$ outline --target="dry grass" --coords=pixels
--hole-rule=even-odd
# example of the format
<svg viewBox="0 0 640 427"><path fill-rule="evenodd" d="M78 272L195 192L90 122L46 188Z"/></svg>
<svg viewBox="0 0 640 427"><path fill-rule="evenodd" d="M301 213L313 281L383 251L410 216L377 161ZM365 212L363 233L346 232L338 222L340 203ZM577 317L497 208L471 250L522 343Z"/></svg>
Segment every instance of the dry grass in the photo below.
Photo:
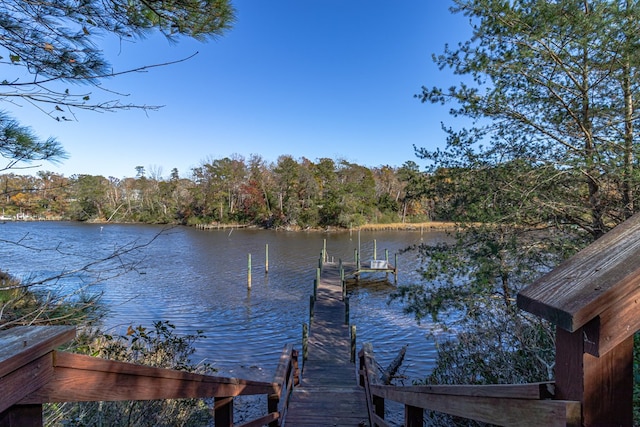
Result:
<svg viewBox="0 0 640 427"><path fill-rule="evenodd" d="M427 230L425 231L433 230L442 231L451 230L455 230L458 224L451 222L447 222L429 221L431 222L413 223L400 223L378 224L366 224L358 227L359 230L368 231L380 231L384 230L397 231L418 231Z"/></svg>

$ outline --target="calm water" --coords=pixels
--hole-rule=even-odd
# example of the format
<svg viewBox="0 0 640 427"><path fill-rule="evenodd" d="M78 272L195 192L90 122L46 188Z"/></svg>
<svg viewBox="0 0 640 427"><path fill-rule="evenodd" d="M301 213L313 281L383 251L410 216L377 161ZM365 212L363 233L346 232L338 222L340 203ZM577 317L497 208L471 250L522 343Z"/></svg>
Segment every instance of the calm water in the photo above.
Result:
<svg viewBox="0 0 640 427"><path fill-rule="evenodd" d="M245 378L271 379L283 345L290 342L301 349L302 324L308 322L309 300L324 238L329 256L351 262L359 244L363 260L373 258L375 240L379 259L384 259L386 248L393 263L396 251L421 241L434 241L446 238L442 233L398 232L327 233L313 232L281 232L261 230L227 230L201 231L186 227L165 228L158 226L134 225L106 225L47 222L21 223L9 222L0 225L0 268L19 277L41 278L72 271L117 251L130 250L121 256L79 272L72 277L46 286L67 291L100 278L105 280L91 286L92 290L104 292L103 301L109 309L105 327L122 334L128 325L150 325L157 320L167 320L175 324L179 333L191 333L202 329L207 338L198 342L197 360L206 360L220 369L222 373ZM350 288L351 322L357 325L358 348L365 342L372 342L377 359L385 367L404 344L409 345L402 371L409 379L423 378L431 369L435 355L435 345L428 322L418 326L413 318L402 313L401 304L387 299L393 288L393 275L390 283L378 280L375 284ZM415 254L398 255L399 285L417 280ZM115 277L113 268L120 264L135 265L135 270ZM252 289L247 289L248 253L252 256ZM268 243L269 272L265 275L265 247Z"/></svg>

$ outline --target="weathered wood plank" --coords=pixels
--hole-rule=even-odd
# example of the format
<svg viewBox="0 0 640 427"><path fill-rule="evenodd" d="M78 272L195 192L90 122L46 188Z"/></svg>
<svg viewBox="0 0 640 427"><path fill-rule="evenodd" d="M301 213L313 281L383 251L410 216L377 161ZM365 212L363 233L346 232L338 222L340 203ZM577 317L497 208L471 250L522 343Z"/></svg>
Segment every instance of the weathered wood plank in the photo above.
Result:
<svg viewBox="0 0 640 427"><path fill-rule="evenodd" d="M53 377L54 372L53 363L53 353L50 352L34 360L33 360L4 376L0 380L0 412L4 411L13 405L17 403L49 382Z"/></svg>
<svg viewBox="0 0 640 427"><path fill-rule="evenodd" d="M371 385L372 392L385 398L398 401L404 392L458 396L478 396L498 398L529 399L540 399L551 398L554 394L554 382L539 382L541 383L517 384L466 385L437 385L396 387L376 384Z"/></svg>
<svg viewBox="0 0 640 427"><path fill-rule="evenodd" d="M287 377L287 368L290 360L292 356L293 346L292 344L287 344L283 349L280 358L274 377L273 383L282 385Z"/></svg>
<svg viewBox="0 0 640 427"><path fill-rule="evenodd" d="M74 339L76 329L72 326L22 326L9 329L0 330L0 378L24 365L50 352L59 346L68 342Z"/></svg>
<svg viewBox="0 0 640 427"><path fill-rule="evenodd" d="M605 354L634 334L640 329L640 286L623 298L614 302L595 319L584 326L585 330L585 351L594 356L598 357Z"/></svg>
<svg viewBox="0 0 640 427"><path fill-rule="evenodd" d="M285 425L301 427L310 426L351 426L368 425L368 418L366 402L363 390L357 386L355 365L350 362L350 328L345 323L345 306L342 300L342 285L337 264L324 264L320 282L317 287L313 321L310 326L308 344L308 356L304 365L300 385L294 389L291 397L289 409L284 421Z"/></svg>
<svg viewBox="0 0 640 427"><path fill-rule="evenodd" d="M637 261L640 257L640 214L637 214L613 229L565 262L527 287L518 294L517 304L520 308L550 321L570 332L575 331L616 304L619 311L621 306L619 302L640 286L640 265Z"/></svg>
<svg viewBox="0 0 640 427"><path fill-rule="evenodd" d="M54 371L52 379L44 386L21 401L21 403L34 403L78 401L152 400L157 399L237 396L243 394L270 394L279 392L279 385L270 383L197 374L174 370L151 367L129 363L112 361L88 356L56 351L54 358Z"/></svg>
<svg viewBox="0 0 640 427"><path fill-rule="evenodd" d="M542 400L496 397L438 394L427 394L416 391L407 391L402 388L372 386L372 392L377 395L397 401L410 406L436 411L488 423L505 426L577 426L581 425L580 403L573 401L549 400Z"/></svg>
<svg viewBox="0 0 640 427"><path fill-rule="evenodd" d="M629 337L626 341L600 357L595 357L582 351L585 344L582 329L572 333L566 331L561 328L557 328L556 339L556 399L578 401L582 403L583 424L588 426L611 425L619 425L623 426L632 425L633 419L633 337Z"/></svg>

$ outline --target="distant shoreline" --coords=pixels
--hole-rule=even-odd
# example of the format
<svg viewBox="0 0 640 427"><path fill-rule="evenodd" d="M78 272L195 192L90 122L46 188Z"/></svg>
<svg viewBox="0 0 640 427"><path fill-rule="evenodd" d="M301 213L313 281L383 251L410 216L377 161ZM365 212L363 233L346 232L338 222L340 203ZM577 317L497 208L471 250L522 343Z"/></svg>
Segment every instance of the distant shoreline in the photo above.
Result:
<svg viewBox="0 0 640 427"><path fill-rule="evenodd" d="M438 221L428 221L430 222L412 223L395 223L365 224L360 226L349 228L344 228L333 226L325 228L304 228L297 226L292 226L273 228L273 230L289 231L326 232L335 232L361 230L362 231L452 231L457 229L460 225L454 222ZM212 223L210 224L196 224L190 226L198 229L205 230L228 229L239 229L243 228L256 229L263 229L263 227L249 224L238 224ZM37 218L19 219L11 218L0 222L29 222L52 221L69 221L64 219L55 217L57 218ZM84 223L107 224L137 224L128 222L113 222L101 220L89 220ZM71 222L77 222L81 223L84 221L70 221ZM141 222L139 224L151 224Z"/></svg>
<svg viewBox="0 0 640 427"><path fill-rule="evenodd" d="M349 228L344 228L332 226L325 228L304 228L296 226L291 226L275 228L272 230L291 231L296 232L300 231L313 232L336 232L360 230L363 231L439 231L451 231L456 229L459 225L453 222L433 221L418 223L397 223L375 224L366 224L361 226ZM195 228L204 230L247 228L259 229L259 226L243 224L229 224L216 223L212 224L198 224L194 225Z"/></svg>
<svg viewBox="0 0 640 427"><path fill-rule="evenodd" d="M433 230L442 231L455 230L459 225L453 222L435 221L428 221L430 222L414 223L400 223L378 224L366 224L353 229L368 231L388 230L393 231L414 231Z"/></svg>

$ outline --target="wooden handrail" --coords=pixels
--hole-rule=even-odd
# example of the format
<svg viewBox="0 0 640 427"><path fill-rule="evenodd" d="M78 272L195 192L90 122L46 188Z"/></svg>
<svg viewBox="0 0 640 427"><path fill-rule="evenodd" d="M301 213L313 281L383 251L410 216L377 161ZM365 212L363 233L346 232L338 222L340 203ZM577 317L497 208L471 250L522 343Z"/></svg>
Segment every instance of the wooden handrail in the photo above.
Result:
<svg viewBox="0 0 640 427"><path fill-rule="evenodd" d="M360 352L360 384L364 385L369 408L371 426L388 426L384 419L384 400L391 400L405 405L405 426L423 426L423 409L441 412L460 417L493 424L509 426L516 425L581 426L581 402L549 399L553 396L553 382L526 384L487 385L442 385L401 387L377 384L373 369L373 357L370 346L364 346Z"/></svg>
<svg viewBox="0 0 640 427"><path fill-rule="evenodd" d="M67 327L21 327L0 332L0 338L3 344L0 353L0 423L22 426L42 426L42 403L54 402L142 400L215 397L214 413L216 426L233 426L233 398L242 395L266 394L268 398L268 414L244 424L244 427L268 425L277 427L286 414L289 396L298 378L298 352L290 345L284 347L273 382L256 381L199 374L108 360L78 354L56 351L54 348L72 339L76 329Z"/></svg>

